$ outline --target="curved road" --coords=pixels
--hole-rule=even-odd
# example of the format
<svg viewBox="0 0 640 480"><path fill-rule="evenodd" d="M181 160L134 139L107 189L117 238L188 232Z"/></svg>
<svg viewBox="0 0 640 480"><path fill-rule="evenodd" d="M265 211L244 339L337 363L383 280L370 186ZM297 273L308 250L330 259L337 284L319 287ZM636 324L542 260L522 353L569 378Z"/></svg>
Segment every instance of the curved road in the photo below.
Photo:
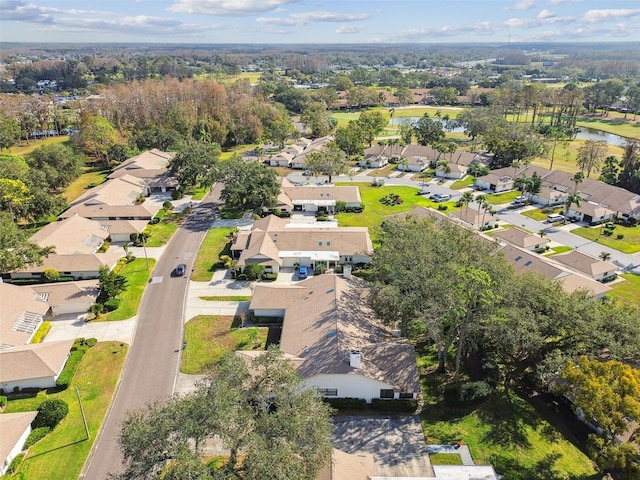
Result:
<svg viewBox="0 0 640 480"><path fill-rule="evenodd" d="M115 397L80 478L91 480L107 479L107 473L118 473L122 471L122 457L117 442L121 422L127 411L144 405L156 399L169 396L173 393L174 384L178 368L182 341L183 318L189 275L202 241L214 219L218 198L219 189L217 185L212 191L185 221L172 238L165 251L153 270L151 280L146 289L139 309L137 327ZM179 262L187 265L185 277L172 277L171 273Z"/></svg>

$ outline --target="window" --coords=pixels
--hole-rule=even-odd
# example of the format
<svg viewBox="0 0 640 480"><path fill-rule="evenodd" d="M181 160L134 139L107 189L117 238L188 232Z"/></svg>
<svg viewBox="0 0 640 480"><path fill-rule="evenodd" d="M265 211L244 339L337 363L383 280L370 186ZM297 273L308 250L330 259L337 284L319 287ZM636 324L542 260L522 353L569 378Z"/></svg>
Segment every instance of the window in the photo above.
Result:
<svg viewBox="0 0 640 480"><path fill-rule="evenodd" d="M380 398L383 399L393 399L394 397L394 393L393 389L381 389L380 392Z"/></svg>
<svg viewBox="0 0 640 480"><path fill-rule="evenodd" d="M402 399L413 399L413 393L409 392L402 392L399 394L399 398Z"/></svg>
<svg viewBox="0 0 640 480"><path fill-rule="evenodd" d="M326 244L327 246L331 246L331 242L329 241L327 241Z"/></svg>
<svg viewBox="0 0 640 480"><path fill-rule="evenodd" d="M337 394L338 390L334 388L328 388L324 389L318 389L319 392L322 396L327 397L333 397L337 396Z"/></svg>
<svg viewBox="0 0 640 480"><path fill-rule="evenodd" d="M522 256L517 256L515 259L515 261L520 261L522 258Z"/></svg>
<svg viewBox="0 0 640 480"><path fill-rule="evenodd" d="M319 241L318 244L320 246L322 246L323 242L321 241Z"/></svg>
<svg viewBox="0 0 640 480"><path fill-rule="evenodd" d="M525 266L529 266L530 265L534 262L531 261L527 261L525 264Z"/></svg>

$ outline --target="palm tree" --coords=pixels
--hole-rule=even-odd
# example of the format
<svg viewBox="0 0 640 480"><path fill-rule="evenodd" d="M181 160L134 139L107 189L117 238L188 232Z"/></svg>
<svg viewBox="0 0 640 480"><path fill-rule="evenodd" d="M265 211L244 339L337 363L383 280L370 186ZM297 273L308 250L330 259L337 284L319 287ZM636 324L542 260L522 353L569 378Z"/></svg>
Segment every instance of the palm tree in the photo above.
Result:
<svg viewBox="0 0 640 480"><path fill-rule="evenodd" d="M566 202L565 209L565 217L567 217L572 204L576 204L577 207L579 207L582 200L582 197L577 190L578 189L578 185L584 181L584 173L578 172L573 176L572 180L575 184L573 193L569 195Z"/></svg>
<svg viewBox="0 0 640 480"><path fill-rule="evenodd" d="M611 254L610 252L602 251L599 256L603 261L607 261L611 258Z"/></svg>
<svg viewBox="0 0 640 480"><path fill-rule="evenodd" d="M474 201L474 197L472 192L468 191L464 192L459 201L460 204L465 206L465 214L468 210L468 204Z"/></svg>

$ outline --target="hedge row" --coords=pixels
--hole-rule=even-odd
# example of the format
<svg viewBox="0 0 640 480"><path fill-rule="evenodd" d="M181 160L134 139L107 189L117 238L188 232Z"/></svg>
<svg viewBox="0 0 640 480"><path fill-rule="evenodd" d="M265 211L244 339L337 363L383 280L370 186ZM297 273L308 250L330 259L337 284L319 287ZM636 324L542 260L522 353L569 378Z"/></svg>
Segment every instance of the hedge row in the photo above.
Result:
<svg viewBox="0 0 640 480"><path fill-rule="evenodd" d="M68 388L83 357L86 352L86 349L81 348L74 351L72 351L61 374L59 376L55 384L60 388L64 389Z"/></svg>
<svg viewBox="0 0 640 480"><path fill-rule="evenodd" d="M30 447L43 438L49 433L51 429L46 426L42 426L44 427L39 427L32 430L27 439L25 443L24 448L26 449Z"/></svg>
<svg viewBox="0 0 640 480"><path fill-rule="evenodd" d="M47 321L44 321L40 326L32 338L31 342L29 343L34 344L41 343L44 339L48 333L51 328L51 322Z"/></svg>
<svg viewBox="0 0 640 480"><path fill-rule="evenodd" d="M389 412L401 412L412 413L416 411L418 407L418 403L417 400L409 399L395 399L391 400L379 399L372 399L372 408L375 410Z"/></svg>
<svg viewBox="0 0 640 480"><path fill-rule="evenodd" d="M367 404L366 400L357 398L326 398L322 399L327 403L334 408L339 410L343 409L352 410L363 410L367 408Z"/></svg>

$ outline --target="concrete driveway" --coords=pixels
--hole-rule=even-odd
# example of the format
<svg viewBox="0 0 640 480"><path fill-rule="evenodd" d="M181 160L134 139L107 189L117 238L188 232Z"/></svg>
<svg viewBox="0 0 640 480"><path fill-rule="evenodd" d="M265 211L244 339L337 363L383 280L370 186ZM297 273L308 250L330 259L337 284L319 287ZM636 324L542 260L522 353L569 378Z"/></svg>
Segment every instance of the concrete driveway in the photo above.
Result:
<svg viewBox="0 0 640 480"><path fill-rule="evenodd" d="M424 435L418 416L339 416L334 418L334 447L349 453L364 453L373 454L378 470L377 474L381 476L417 477L434 476L430 462Z"/></svg>
<svg viewBox="0 0 640 480"><path fill-rule="evenodd" d="M136 317L122 321L86 322L86 314L79 314L77 315L69 315L59 316L49 320L51 323L51 328L44 341L51 342L81 338L95 338L99 341L115 341L130 344L132 340L136 322Z"/></svg>

